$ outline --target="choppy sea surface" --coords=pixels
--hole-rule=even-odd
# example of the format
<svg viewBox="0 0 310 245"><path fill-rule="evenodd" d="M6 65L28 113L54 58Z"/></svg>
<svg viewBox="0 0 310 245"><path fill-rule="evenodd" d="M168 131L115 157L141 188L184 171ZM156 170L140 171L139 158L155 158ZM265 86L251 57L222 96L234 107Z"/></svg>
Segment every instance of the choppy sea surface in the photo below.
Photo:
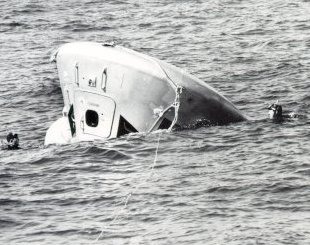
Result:
<svg viewBox="0 0 310 245"><path fill-rule="evenodd" d="M309 116L276 123L268 119L266 106L278 99L286 111L308 116L310 104L310 0L262 0L258 1L226 0L195 1L183 0L154 1L150 0L89 0L19 1L0 1L0 138L5 139L7 132L12 131L19 134L22 149L14 151L0 150L0 244L239 244L310 244L310 131ZM205 127L180 131L130 135L119 139L47 147L43 145L46 129L61 115L63 102L55 65L49 62L50 54L62 44L81 40L101 42L114 41L121 45L158 58L182 68L214 87L231 100L251 121L221 126Z"/></svg>

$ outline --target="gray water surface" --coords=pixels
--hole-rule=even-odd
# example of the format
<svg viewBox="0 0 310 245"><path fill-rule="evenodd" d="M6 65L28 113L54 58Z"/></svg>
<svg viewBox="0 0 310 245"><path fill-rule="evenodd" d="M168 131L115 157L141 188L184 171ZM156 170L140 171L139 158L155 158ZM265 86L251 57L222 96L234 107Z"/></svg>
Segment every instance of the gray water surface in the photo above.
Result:
<svg viewBox="0 0 310 245"><path fill-rule="evenodd" d="M19 133L22 151L0 151L0 244L230 244L310 244L310 167L309 146L310 130L309 117L293 119L278 123L267 120L266 106L279 99L285 111L307 115L310 107L310 2L306 0L243 1L231 0L189 1L113 0L99 1L92 0L18 1L0 1L0 136L4 139L8 131ZM201 79L223 93L246 115L254 119L248 122L172 132L158 132L149 135L138 134L102 142L98 141L61 146L43 147L45 133L51 123L61 116L63 102L55 65L48 61L53 51L62 44L79 40L102 42L114 40L121 45L158 58L180 67Z"/></svg>

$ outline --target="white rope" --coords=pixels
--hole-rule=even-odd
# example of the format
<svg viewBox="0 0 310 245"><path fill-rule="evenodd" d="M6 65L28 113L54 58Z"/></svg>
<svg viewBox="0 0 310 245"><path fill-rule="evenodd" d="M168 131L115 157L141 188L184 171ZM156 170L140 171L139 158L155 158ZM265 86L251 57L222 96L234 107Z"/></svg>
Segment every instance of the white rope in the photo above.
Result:
<svg viewBox="0 0 310 245"><path fill-rule="evenodd" d="M107 225L103 227L102 227L101 231L99 235L96 239L95 242L98 242L101 237L102 237L104 230L107 230L112 224L116 224L116 222L120 216L121 213L127 208L128 204L129 201L133 194L136 193L136 192L140 186L146 183L151 177L153 173L153 171L156 165L158 157L158 153L160 141L161 136L162 132L159 132L158 136L156 149L155 153L155 157L153 162L150 168L150 172L148 176L144 181L137 185L136 186L133 190L129 192L125 198L120 203L120 204L124 203L124 205L115 212L114 211L112 217L114 216L113 220Z"/></svg>
<svg viewBox="0 0 310 245"><path fill-rule="evenodd" d="M151 178L152 174L157 162L158 154L160 139L162 132L160 132L158 136L157 145L155 153L155 157L149 173L149 175L144 181L137 185L136 186L132 191L128 193L125 199L124 204L120 209L118 209L117 213L113 212L112 218L114 216L113 220L106 226L102 228L101 232L95 241L95 242L99 241L99 240L103 234L104 230L106 229L113 224L117 222L116 221L119 217L121 212L125 210L127 207L129 201L133 194L137 191L140 186L144 184ZM165 74L169 82L173 84L175 86L176 90L176 95L175 100L172 106L174 107L175 111L175 116L173 121L168 129L169 133L178 121L178 115L180 104L180 96L182 92L183 88L174 82L173 81L159 63L157 63L161 69Z"/></svg>
<svg viewBox="0 0 310 245"><path fill-rule="evenodd" d="M178 86L176 88L176 96L175 100L173 104L173 106L175 109L175 116L173 121L168 129L169 133L170 132L177 122L178 120L178 114L180 103L180 96L182 92L183 88L184 87Z"/></svg>

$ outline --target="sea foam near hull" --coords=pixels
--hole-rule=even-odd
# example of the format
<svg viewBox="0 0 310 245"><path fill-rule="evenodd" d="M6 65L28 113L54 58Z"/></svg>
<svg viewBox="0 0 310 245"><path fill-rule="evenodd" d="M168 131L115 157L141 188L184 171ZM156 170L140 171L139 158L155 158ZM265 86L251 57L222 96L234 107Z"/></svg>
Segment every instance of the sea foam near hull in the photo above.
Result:
<svg viewBox="0 0 310 245"><path fill-rule="evenodd" d="M149 132L159 129L170 129L174 127L186 127L193 125L202 120L207 123L219 125L247 120L233 104L207 84L175 67L159 60L125 48L111 44L103 44L87 42L77 42L64 45L58 49L53 58L57 65L64 102L63 117L60 122L53 124L46 135L45 144L66 143L73 141L78 141L118 137L131 132ZM66 131L61 133L56 131Z"/></svg>

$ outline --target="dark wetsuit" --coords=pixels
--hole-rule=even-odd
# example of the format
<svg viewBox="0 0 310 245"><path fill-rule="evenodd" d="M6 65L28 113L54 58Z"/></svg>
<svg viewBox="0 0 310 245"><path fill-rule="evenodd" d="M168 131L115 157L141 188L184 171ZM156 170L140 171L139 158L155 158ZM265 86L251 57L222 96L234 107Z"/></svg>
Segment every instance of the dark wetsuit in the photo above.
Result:
<svg viewBox="0 0 310 245"><path fill-rule="evenodd" d="M301 118L307 118L307 116L293 113L294 112L287 114L283 114L282 111L282 106L276 103L271 105L267 108L269 110L270 118L277 121L282 121L286 119Z"/></svg>
<svg viewBox="0 0 310 245"><path fill-rule="evenodd" d="M10 132L7 136L7 141L6 145L8 150L15 150L20 149L19 145L19 141L18 134L14 134Z"/></svg>

